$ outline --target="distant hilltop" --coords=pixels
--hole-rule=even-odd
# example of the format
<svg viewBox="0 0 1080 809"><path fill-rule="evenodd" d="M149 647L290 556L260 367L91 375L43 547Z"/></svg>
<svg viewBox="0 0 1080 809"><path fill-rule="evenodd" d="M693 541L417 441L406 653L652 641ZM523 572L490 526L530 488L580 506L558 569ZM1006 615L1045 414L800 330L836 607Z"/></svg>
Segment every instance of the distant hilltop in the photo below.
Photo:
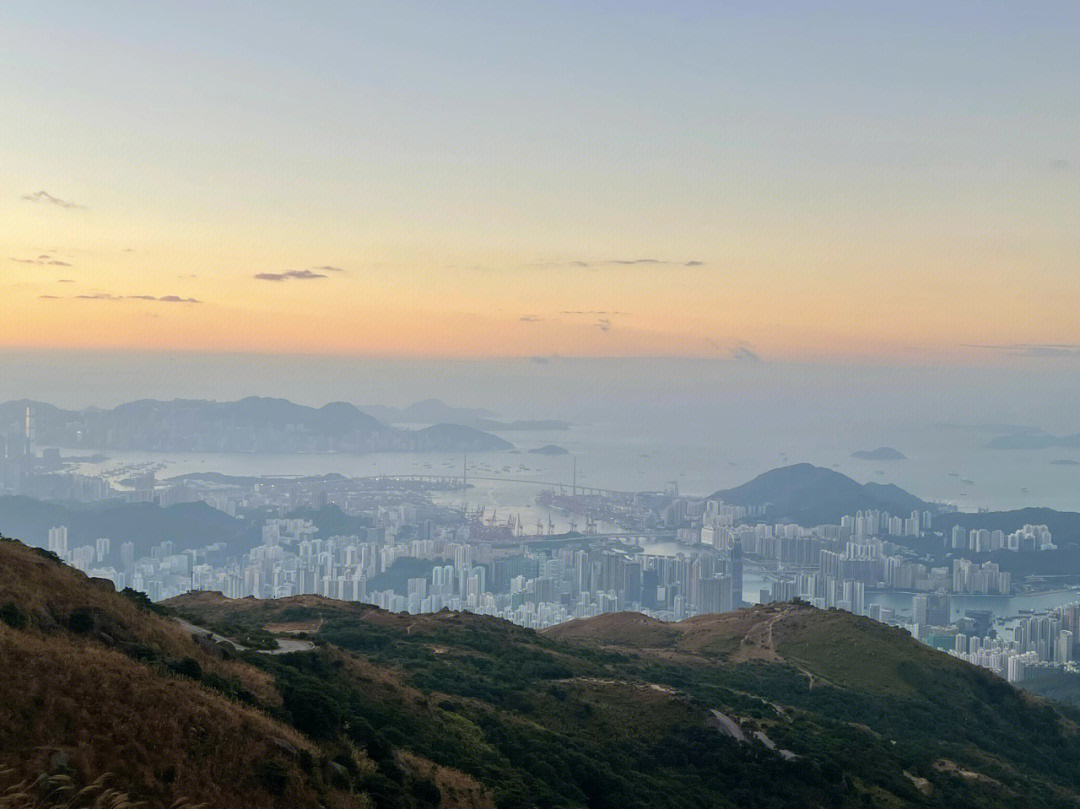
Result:
<svg viewBox="0 0 1080 809"><path fill-rule="evenodd" d="M913 511L936 510L934 506L892 484L867 483L862 484L834 470L803 463L771 470L738 487L715 492L711 497L732 505L770 507L770 519L787 520L806 526L839 523L842 516L869 509L886 511L895 516L907 515Z"/></svg>
<svg viewBox="0 0 1080 809"><path fill-rule="evenodd" d="M498 415L487 409L454 407L436 398L430 398L401 408L388 407L380 405L359 405L359 410L387 424L415 424L460 423L464 420L490 418Z"/></svg>
<svg viewBox="0 0 1080 809"><path fill-rule="evenodd" d="M553 444L549 444L542 447L536 448L529 450L529 453L547 455L552 456L569 454L569 451L563 447Z"/></svg>
<svg viewBox="0 0 1080 809"><path fill-rule="evenodd" d="M567 430L571 426L569 422L553 419L501 421L495 419L495 413L486 409L453 407L434 397L402 408L394 408L377 405L370 406L360 405L359 410L387 424L459 424L483 431L497 432L508 431L542 431Z"/></svg>
<svg viewBox="0 0 1080 809"><path fill-rule="evenodd" d="M985 448L993 449L1012 450L1044 449L1049 448L1080 448L1080 433L1063 436L1058 436L1046 433L1036 432L1026 432L998 436L985 444Z"/></svg>
<svg viewBox="0 0 1080 809"><path fill-rule="evenodd" d="M872 450L860 450L853 453L851 457L864 460L883 461L892 461L905 460L908 458L896 449L889 447L879 447Z"/></svg>
<svg viewBox="0 0 1080 809"><path fill-rule="evenodd" d="M37 444L67 448L122 451L298 453L305 452L396 452L489 451L513 449L511 443L469 425L438 423L421 430L406 430L390 426L352 404L337 401L316 409L279 398L248 397L234 402L177 399L172 401L138 400L107 409L64 410L46 403L25 400L11 401L0 405L0 431L22 432L28 407L32 410ZM434 400L417 405L417 414L434 415L440 411Z"/></svg>

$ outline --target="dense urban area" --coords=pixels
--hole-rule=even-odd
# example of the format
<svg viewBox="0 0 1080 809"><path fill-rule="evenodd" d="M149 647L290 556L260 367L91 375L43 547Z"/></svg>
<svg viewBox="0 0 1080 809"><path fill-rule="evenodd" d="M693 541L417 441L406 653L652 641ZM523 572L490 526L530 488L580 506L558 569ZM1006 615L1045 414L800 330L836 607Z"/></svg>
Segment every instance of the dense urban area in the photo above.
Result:
<svg viewBox="0 0 1080 809"><path fill-rule="evenodd" d="M1027 524L1014 531L934 527L940 505L895 515L875 508L842 515L834 524L806 525L774 519L768 506L732 505L719 498L681 496L678 491L625 493L568 485L538 491L535 504L565 516L571 530L556 533L550 516L531 525L516 515L470 506L469 467L463 464L458 475L270 477L236 477L205 473L158 480L151 464L125 470L120 480L70 471L72 460L55 448L33 449L28 408L23 435L6 435L1 476L6 493L63 501L146 503L164 507L200 502L241 522L247 529L245 544L208 537L179 548L173 539L147 546L103 536L76 543L64 523L49 526L46 547L86 574L164 600L192 590L218 591L231 598L280 598L303 593L374 604L394 612L470 611L540 630L572 619L630 610L667 621L734 610L746 604L801 600L821 608L837 608L907 628L919 640L1002 675L1012 682L1069 688L1080 679L1075 639L1080 628L1080 607L1072 605L1020 616L996 615L992 609L951 609L950 596L1008 596L1025 586L997 563L975 557L1000 551L1026 555L1057 550L1047 525ZM909 598L910 611L873 602L875 593Z"/></svg>

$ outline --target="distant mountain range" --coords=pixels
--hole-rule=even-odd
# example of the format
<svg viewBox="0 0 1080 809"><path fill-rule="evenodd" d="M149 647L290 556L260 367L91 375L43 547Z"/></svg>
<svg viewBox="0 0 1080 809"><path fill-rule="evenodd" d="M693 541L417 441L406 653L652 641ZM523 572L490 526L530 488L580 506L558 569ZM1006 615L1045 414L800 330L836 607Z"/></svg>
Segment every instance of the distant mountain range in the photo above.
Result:
<svg viewBox="0 0 1080 809"><path fill-rule="evenodd" d="M864 460L883 461L891 461L906 460L906 456L894 448L888 447L880 447L873 450L862 450L854 452L851 457Z"/></svg>
<svg viewBox="0 0 1080 809"><path fill-rule="evenodd" d="M378 420L387 424L414 424L461 423L466 420L491 418L498 414L486 409L453 407L436 398L429 398L402 408L397 408L378 405L361 405L358 409Z"/></svg>
<svg viewBox="0 0 1080 809"><path fill-rule="evenodd" d="M1063 436L1058 436L1046 433L1036 432L1020 432L998 436L984 445L985 448L1007 450L1022 450L1056 448L1080 448L1080 433Z"/></svg>
<svg viewBox="0 0 1080 809"><path fill-rule="evenodd" d="M150 555L152 548L166 540L172 542L176 553L220 543L223 554L231 555L244 552L260 540L261 519L239 519L201 502L184 503L163 507L153 503L128 503L117 500L89 503L44 501L17 495L2 495L0 499L0 536L20 536L33 546L47 546L48 530L55 526L67 526L69 547L92 544L101 536L112 540L107 563L117 563L122 542L133 542L137 557ZM366 516L345 514L337 505L329 504L320 508L302 507L286 513L287 518L311 520L316 527L316 537L325 538L335 535L358 535L372 523ZM189 479L208 479L220 477L211 472L185 476Z"/></svg>
<svg viewBox="0 0 1080 809"><path fill-rule="evenodd" d="M571 426L569 422L554 419L501 421L495 419L496 414L491 411L482 409L453 407L437 399L428 399L403 408L394 408L382 406L359 406L360 410L387 424L432 424L439 423L458 424L471 427L478 430L495 432L512 431L542 431L567 430Z"/></svg>
<svg viewBox="0 0 1080 809"><path fill-rule="evenodd" d="M105 409L64 410L46 403L23 400L0 404L0 432L22 433L27 407L33 410L37 444L75 449L207 452L394 452L491 451L512 449L511 443L469 425L438 423L421 430L405 430L391 427L351 403L335 402L316 409L282 399L250 397L233 402L198 400L140 400ZM416 405L415 415L434 416L447 407L434 400ZM461 411L473 414L488 411Z"/></svg>
<svg viewBox="0 0 1080 809"><path fill-rule="evenodd" d="M495 432L514 431L556 431L569 430L572 425L568 422L560 420L517 420L509 422L502 422L489 419L468 419L459 423L482 430L487 430Z"/></svg>
<svg viewBox="0 0 1080 809"><path fill-rule="evenodd" d="M841 517L860 510L875 509L886 511L895 516L908 516L912 511L937 510L934 506L892 484L860 483L836 471L804 463L771 470L740 486L715 492L711 497L733 505L768 507L769 519L788 520L806 526L839 523Z"/></svg>
<svg viewBox="0 0 1080 809"><path fill-rule="evenodd" d="M563 447L553 444L549 444L542 447L530 449L528 453L535 454L548 455L553 456L569 454L569 451Z"/></svg>
<svg viewBox="0 0 1080 809"><path fill-rule="evenodd" d="M0 495L0 535L22 537L31 544L46 547L49 528L62 525L68 526L68 547L93 544L98 537L108 537L111 541L110 557L117 555L123 542L135 543L136 556L148 556L151 548L167 540L173 542L176 552L222 542L231 554L254 543L258 528L201 502L177 504L163 508L153 503L126 503L111 501L88 504L47 502L22 496Z"/></svg>

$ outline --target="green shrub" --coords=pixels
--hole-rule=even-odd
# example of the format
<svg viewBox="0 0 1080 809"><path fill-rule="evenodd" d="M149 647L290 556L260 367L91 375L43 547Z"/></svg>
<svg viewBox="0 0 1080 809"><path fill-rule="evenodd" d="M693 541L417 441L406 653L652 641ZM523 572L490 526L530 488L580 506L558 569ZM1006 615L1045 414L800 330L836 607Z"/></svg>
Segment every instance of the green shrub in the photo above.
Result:
<svg viewBox="0 0 1080 809"><path fill-rule="evenodd" d="M341 717L338 706L326 692L317 685L303 683L286 687L283 693L284 708L292 715L292 724L302 732L316 739L328 739L340 728Z"/></svg>
<svg viewBox="0 0 1080 809"><path fill-rule="evenodd" d="M91 631L95 625L95 618L93 613L90 609L84 608L76 608L68 617L67 621L69 629L76 634L85 634Z"/></svg>
<svg viewBox="0 0 1080 809"><path fill-rule="evenodd" d="M260 785L273 795L280 795L287 789L290 779L289 771L282 763L268 758L257 762L254 769L256 777Z"/></svg>
<svg viewBox="0 0 1080 809"><path fill-rule="evenodd" d="M141 608L163 615L169 614L170 610L166 607L155 603L143 592L126 586L119 594L131 601Z"/></svg>
<svg viewBox="0 0 1080 809"><path fill-rule="evenodd" d="M27 617L14 602L7 602L0 606L0 621L15 629L23 629L27 623Z"/></svg>
<svg viewBox="0 0 1080 809"><path fill-rule="evenodd" d="M195 680L202 680L202 670L198 661L190 657L184 657L184 658L170 662L169 669L175 674Z"/></svg>

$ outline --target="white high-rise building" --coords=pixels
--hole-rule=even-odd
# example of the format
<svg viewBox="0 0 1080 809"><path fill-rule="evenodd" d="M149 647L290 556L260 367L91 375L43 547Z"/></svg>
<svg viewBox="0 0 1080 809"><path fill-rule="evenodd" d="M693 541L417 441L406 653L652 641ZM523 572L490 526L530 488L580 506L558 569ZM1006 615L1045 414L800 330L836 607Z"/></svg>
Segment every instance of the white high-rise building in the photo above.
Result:
<svg viewBox="0 0 1080 809"><path fill-rule="evenodd" d="M49 529L48 536L48 550L62 557L66 555L68 551L68 528L64 525L55 527Z"/></svg>
<svg viewBox="0 0 1080 809"><path fill-rule="evenodd" d="M1055 653L1054 662L1061 664L1071 661L1073 656L1074 641L1074 637L1072 632L1068 630L1061 630L1058 635L1057 641L1055 645Z"/></svg>

